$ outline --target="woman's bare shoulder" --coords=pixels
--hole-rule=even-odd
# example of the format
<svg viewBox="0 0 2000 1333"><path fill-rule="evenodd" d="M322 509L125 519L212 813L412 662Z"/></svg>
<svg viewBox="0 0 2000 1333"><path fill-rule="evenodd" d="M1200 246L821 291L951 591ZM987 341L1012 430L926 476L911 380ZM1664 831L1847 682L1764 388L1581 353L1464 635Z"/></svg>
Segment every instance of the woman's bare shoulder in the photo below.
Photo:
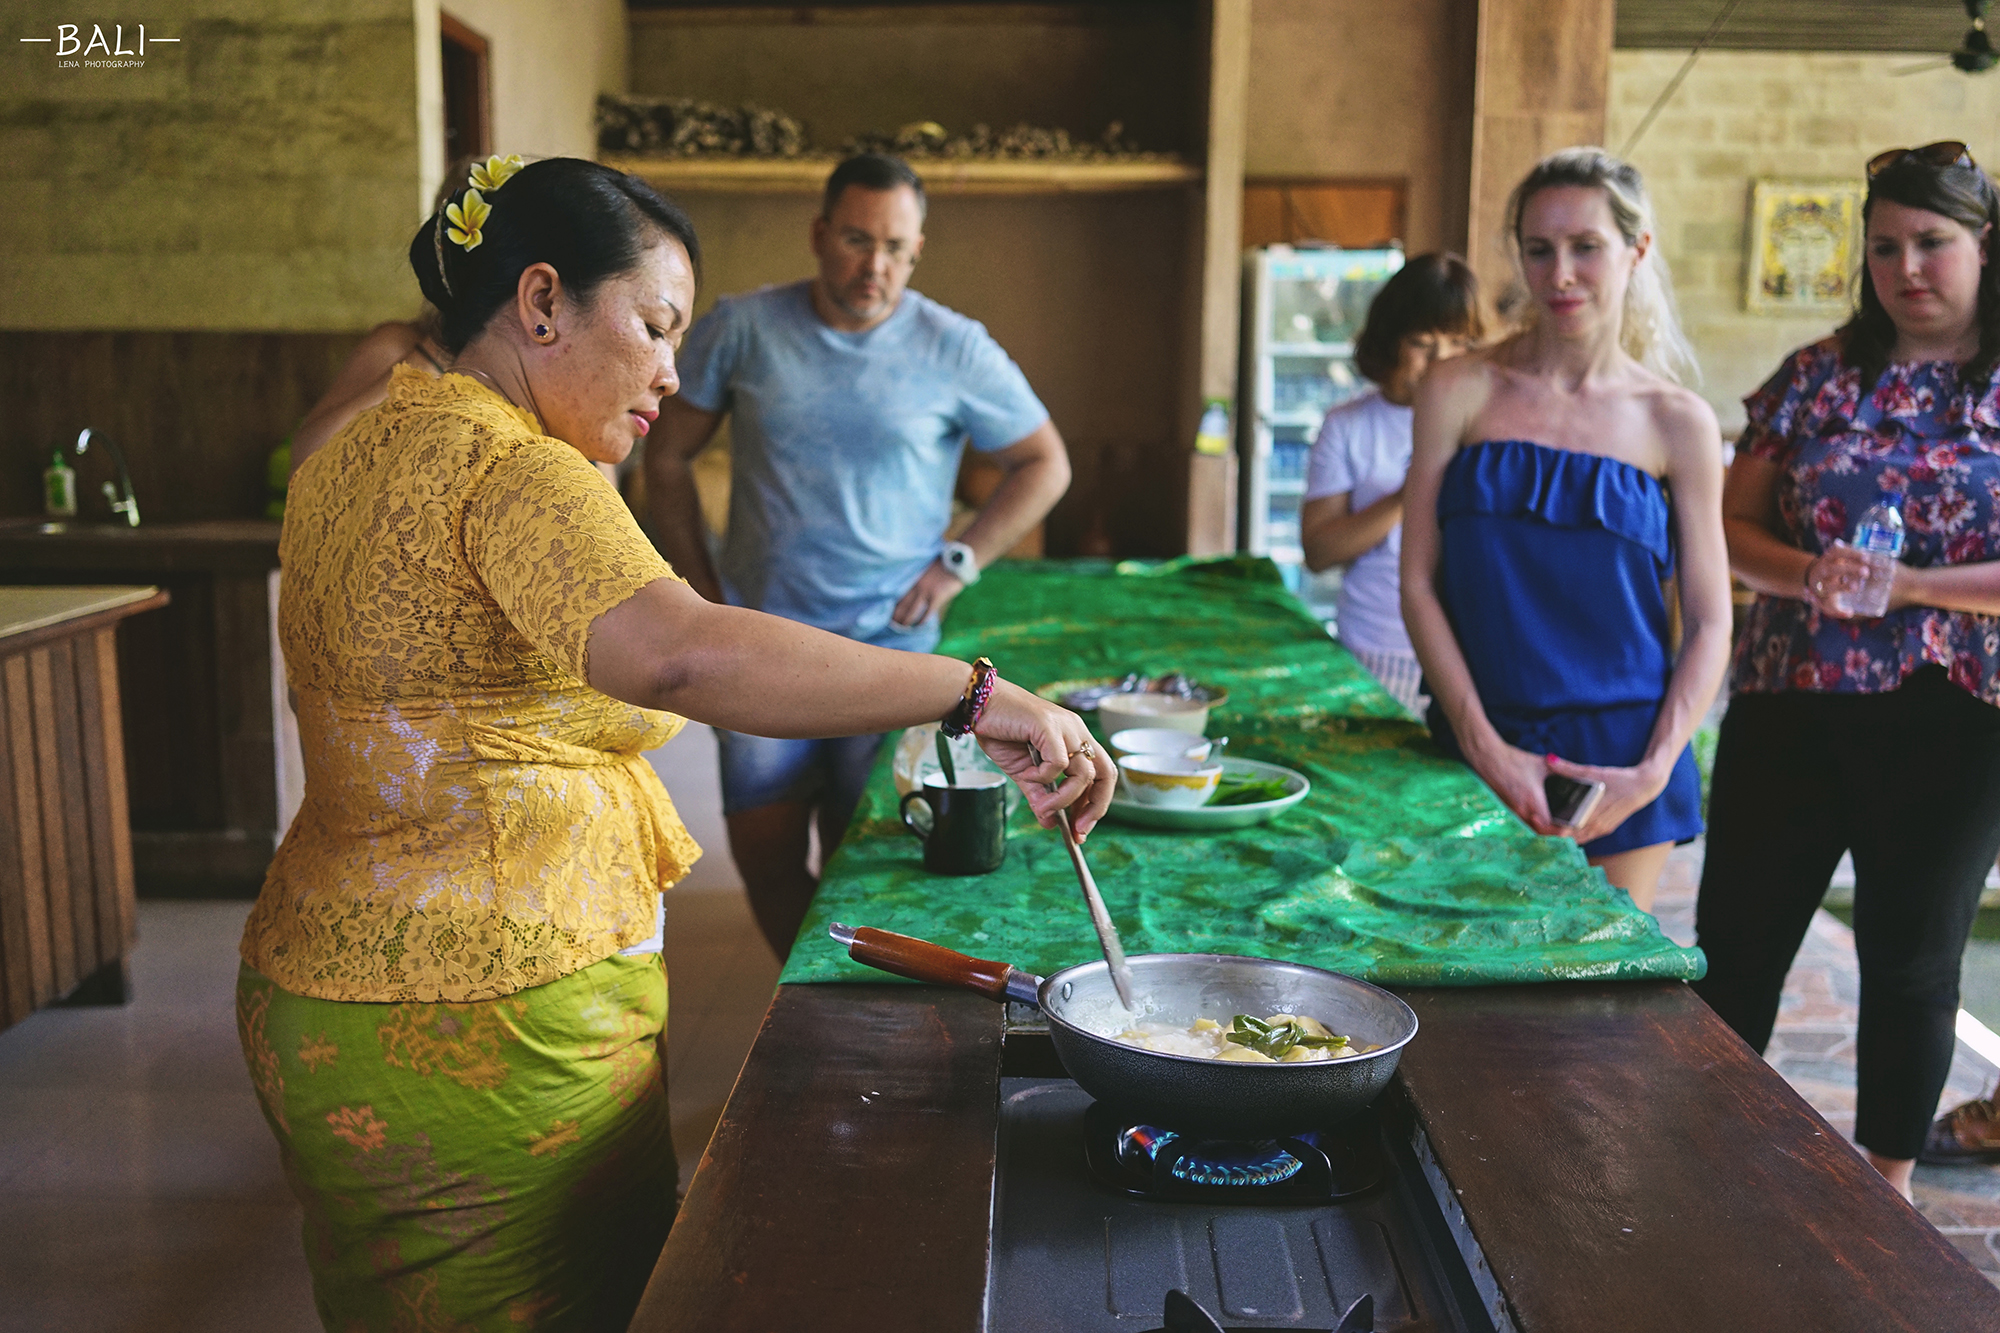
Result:
<svg viewBox="0 0 2000 1333"><path fill-rule="evenodd" d="M1712 407L1702 396L1691 389L1650 374L1641 395L1658 441L1668 460L1668 472L1679 472L1691 465L1720 473L1722 443L1718 420Z"/></svg>
<svg viewBox="0 0 2000 1333"><path fill-rule="evenodd" d="M1433 364L1419 385L1418 398L1435 406L1447 406L1467 413L1476 411L1492 393L1504 372L1496 358L1498 346L1476 350Z"/></svg>
<svg viewBox="0 0 2000 1333"><path fill-rule="evenodd" d="M1460 390L1470 386L1488 387L1503 374L1508 347L1508 341L1469 350L1464 354L1435 363L1425 377Z"/></svg>
<svg viewBox="0 0 2000 1333"><path fill-rule="evenodd" d="M1641 392L1650 414L1663 439L1687 438L1720 441L1719 425L1713 408L1700 394L1689 388L1650 374Z"/></svg>

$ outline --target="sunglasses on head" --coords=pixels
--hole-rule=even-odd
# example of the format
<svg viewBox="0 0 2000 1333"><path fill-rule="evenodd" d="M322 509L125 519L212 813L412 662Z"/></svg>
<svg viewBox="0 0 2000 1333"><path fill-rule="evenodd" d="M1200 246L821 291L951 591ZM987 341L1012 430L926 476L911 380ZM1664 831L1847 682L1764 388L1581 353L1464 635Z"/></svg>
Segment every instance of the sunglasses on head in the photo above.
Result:
<svg viewBox="0 0 2000 1333"><path fill-rule="evenodd" d="M1939 141L1916 148L1900 148L1888 150L1869 160L1866 167L1867 176L1871 180L1885 170L1911 157L1936 167L1957 167L1972 168L1976 165L1965 143L1958 141Z"/></svg>

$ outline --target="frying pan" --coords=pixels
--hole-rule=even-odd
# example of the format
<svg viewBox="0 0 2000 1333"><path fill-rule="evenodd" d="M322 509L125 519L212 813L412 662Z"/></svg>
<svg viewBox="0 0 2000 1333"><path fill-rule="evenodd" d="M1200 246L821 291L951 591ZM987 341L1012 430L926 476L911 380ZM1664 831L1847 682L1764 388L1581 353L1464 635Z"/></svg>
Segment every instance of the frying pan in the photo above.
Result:
<svg viewBox="0 0 2000 1333"><path fill-rule="evenodd" d="M1103 960L1076 965L1041 979L1002 962L976 959L909 936L834 923L828 933L858 962L916 980L969 989L998 1001L1011 1000L1038 1006L1048 1020L1051 1040L1066 1071L1092 1097L1132 1120L1197 1135L1271 1139L1332 1126L1370 1103L1385 1086L1418 1026L1416 1014L1399 998L1366 982L1313 967L1267 959L1211 954L1155 954L1129 958L1138 1013L1123 1010ZM1358 1045L1378 1049L1325 1061L1268 1064L1228 1062L1149 1051L1110 1037L1138 1020L1185 1027L1203 1016L1226 1024L1236 1013L1262 1017L1278 1012L1312 1016Z"/></svg>

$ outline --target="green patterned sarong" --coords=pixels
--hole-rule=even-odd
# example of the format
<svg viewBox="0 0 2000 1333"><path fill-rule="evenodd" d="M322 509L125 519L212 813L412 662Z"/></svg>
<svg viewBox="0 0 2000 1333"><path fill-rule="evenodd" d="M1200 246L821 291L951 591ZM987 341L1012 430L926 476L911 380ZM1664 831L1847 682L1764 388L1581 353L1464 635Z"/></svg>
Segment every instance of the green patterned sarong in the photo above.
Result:
<svg viewBox="0 0 2000 1333"><path fill-rule="evenodd" d="M614 956L554 982L488 1002L387 1004L336 1002L291 995L246 965L238 976L237 1007L242 1047L291 1184L306 1209L305 1242L320 1316L330 1333L477 1333L624 1329L670 1227L677 1174L658 1047L667 1017L667 979L658 955Z"/></svg>

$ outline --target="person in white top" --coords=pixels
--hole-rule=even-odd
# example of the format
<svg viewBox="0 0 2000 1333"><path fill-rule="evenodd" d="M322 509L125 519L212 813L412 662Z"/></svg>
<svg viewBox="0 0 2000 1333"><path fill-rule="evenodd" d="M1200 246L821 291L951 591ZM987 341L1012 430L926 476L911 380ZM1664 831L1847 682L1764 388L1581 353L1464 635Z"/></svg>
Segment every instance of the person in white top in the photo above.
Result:
<svg viewBox="0 0 2000 1333"><path fill-rule="evenodd" d="M1306 566L1315 573L1343 563L1348 566L1335 604L1338 640L1404 705L1420 715L1420 668L1401 616L1399 574L1403 488L1412 453L1412 405L1417 384L1433 362L1458 355L1483 336L1477 279L1459 255L1433 252L1410 259L1375 296L1356 346L1355 365L1375 386L1327 413L1310 456L1300 527Z"/></svg>

